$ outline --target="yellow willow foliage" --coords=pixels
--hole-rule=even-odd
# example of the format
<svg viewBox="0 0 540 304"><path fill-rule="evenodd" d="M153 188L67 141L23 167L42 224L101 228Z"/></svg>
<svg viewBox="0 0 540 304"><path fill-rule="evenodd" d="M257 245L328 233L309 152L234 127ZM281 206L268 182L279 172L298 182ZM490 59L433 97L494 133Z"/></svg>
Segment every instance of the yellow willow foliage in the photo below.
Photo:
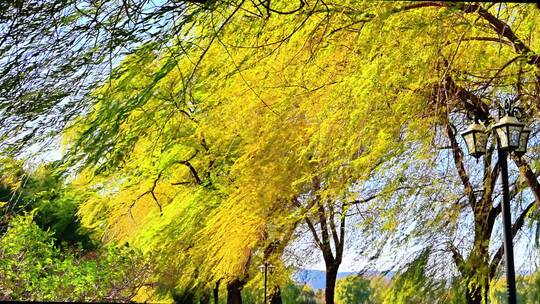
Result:
<svg viewBox="0 0 540 304"><path fill-rule="evenodd" d="M410 2L336 2L314 3L295 14L258 18L247 12L256 10L251 3L243 3L242 8L221 6L212 16L201 16L184 38L172 41L169 48L154 51L151 44L142 46L139 53L128 57L113 74L109 82L95 92L96 106L91 112L75 121L68 135L68 151L93 165L81 174L80 184L99 190L80 210L83 224L98 228L109 237L130 242L162 258L164 273L171 285L187 286L224 278L244 277L249 271L250 262L267 240L265 231L271 222L290 227L299 217L292 200L312 190L315 177L323 181L319 194L327 201L334 202L349 195L353 184L368 178L377 165L403 152L411 142L419 145L418 154L426 153L434 135L434 127L441 118L439 108L446 105L433 103L431 96L433 85L448 75L454 76L456 84L467 87L483 77L493 76L500 68L517 55L514 49L503 42L474 38L495 35L478 15L447 7L406 8ZM539 16L534 7L515 4L489 7L491 13L507 17L517 35L527 40L533 49L540 49L536 27ZM508 65L504 78L495 78L484 93L493 97L512 90L519 67L523 66L523 77L534 77L536 71L525 64ZM388 215L397 214L400 210L389 210Z"/></svg>
<svg viewBox="0 0 540 304"><path fill-rule="evenodd" d="M22 186L24 174L22 163L12 158L0 158L0 183L3 187L8 188L5 190L16 191Z"/></svg>

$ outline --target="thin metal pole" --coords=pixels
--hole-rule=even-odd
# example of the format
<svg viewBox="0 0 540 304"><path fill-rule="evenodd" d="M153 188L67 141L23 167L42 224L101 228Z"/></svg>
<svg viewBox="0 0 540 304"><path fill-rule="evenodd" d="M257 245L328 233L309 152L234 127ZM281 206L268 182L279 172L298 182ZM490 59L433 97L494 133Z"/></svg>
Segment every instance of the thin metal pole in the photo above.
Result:
<svg viewBox="0 0 540 304"><path fill-rule="evenodd" d="M264 262L264 304L268 303L267 302L267 270L268 266L267 262Z"/></svg>
<svg viewBox="0 0 540 304"><path fill-rule="evenodd" d="M498 148L498 158L501 169L501 175L503 190L503 199L502 206L503 226L504 248L506 267L507 286L508 304L516 304L516 288L513 249L513 243L511 213L510 205L509 188L508 176L507 151Z"/></svg>

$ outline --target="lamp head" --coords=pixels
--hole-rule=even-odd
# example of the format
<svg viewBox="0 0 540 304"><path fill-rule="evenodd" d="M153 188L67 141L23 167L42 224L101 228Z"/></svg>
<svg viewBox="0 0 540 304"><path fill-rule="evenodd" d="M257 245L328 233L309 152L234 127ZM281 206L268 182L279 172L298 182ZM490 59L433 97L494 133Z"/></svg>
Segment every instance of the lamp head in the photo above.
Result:
<svg viewBox="0 0 540 304"><path fill-rule="evenodd" d="M520 122L515 116L511 116L507 114L502 118L493 126L493 130L496 134L500 149L502 149L510 152L516 150L520 145L521 134L524 127L524 123Z"/></svg>
<svg viewBox="0 0 540 304"><path fill-rule="evenodd" d="M461 134L464 139L466 143L469 154L476 158L478 158L486 153L486 150L488 135L486 132L486 128L481 124L475 122L469 125L468 129L461 133Z"/></svg>

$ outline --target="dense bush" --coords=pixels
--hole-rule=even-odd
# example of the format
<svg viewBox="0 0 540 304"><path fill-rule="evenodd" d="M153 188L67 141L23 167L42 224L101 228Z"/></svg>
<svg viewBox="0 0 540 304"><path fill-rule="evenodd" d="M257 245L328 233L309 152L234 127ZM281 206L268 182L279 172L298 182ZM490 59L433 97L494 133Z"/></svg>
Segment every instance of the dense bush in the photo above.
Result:
<svg viewBox="0 0 540 304"><path fill-rule="evenodd" d="M79 249L69 249L64 250L56 246L51 232L40 229L33 219L33 213L13 217L5 234L0 237L0 300L33 301L102 301L125 302L133 298L137 292L144 284L150 272L150 265L145 262L141 254L127 246L109 246L101 251L84 252Z"/></svg>

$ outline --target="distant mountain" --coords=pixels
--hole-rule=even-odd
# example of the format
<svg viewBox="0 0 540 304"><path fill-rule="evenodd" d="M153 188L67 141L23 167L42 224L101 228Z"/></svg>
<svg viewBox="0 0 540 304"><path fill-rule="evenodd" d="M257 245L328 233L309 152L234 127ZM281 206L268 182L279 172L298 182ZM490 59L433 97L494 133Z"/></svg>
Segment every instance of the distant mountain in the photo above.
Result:
<svg viewBox="0 0 540 304"><path fill-rule="evenodd" d="M325 271L317 270L302 269L295 274L293 278L297 283L302 284L308 284L311 288L316 289L324 289L326 284L326 276ZM337 276L338 279L352 275L357 275L359 272L339 272ZM369 271L363 274L369 278L371 276L382 276L384 273L377 271ZM388 272L385 277L389 279L393 276L393 272Z"/></svg>
<svg viewBox="0 0 540 304"><path fill-rule="evenodd" d="M293 275L293 280L299 284L308 284L311 288L316 289L324 289L326 281L325 275L325 271L318 270L302 269ZM364 276L368 277L377 276L383 276L389 281L392 277L396 273L392 271L385 274L380 271L369 271L364 273ZM338 279L352 275L358 274L358 272L339 272L337 276ZM517 275L523 276L532 274L535 271L529 270L521 270L517 271Z"/></svg>

